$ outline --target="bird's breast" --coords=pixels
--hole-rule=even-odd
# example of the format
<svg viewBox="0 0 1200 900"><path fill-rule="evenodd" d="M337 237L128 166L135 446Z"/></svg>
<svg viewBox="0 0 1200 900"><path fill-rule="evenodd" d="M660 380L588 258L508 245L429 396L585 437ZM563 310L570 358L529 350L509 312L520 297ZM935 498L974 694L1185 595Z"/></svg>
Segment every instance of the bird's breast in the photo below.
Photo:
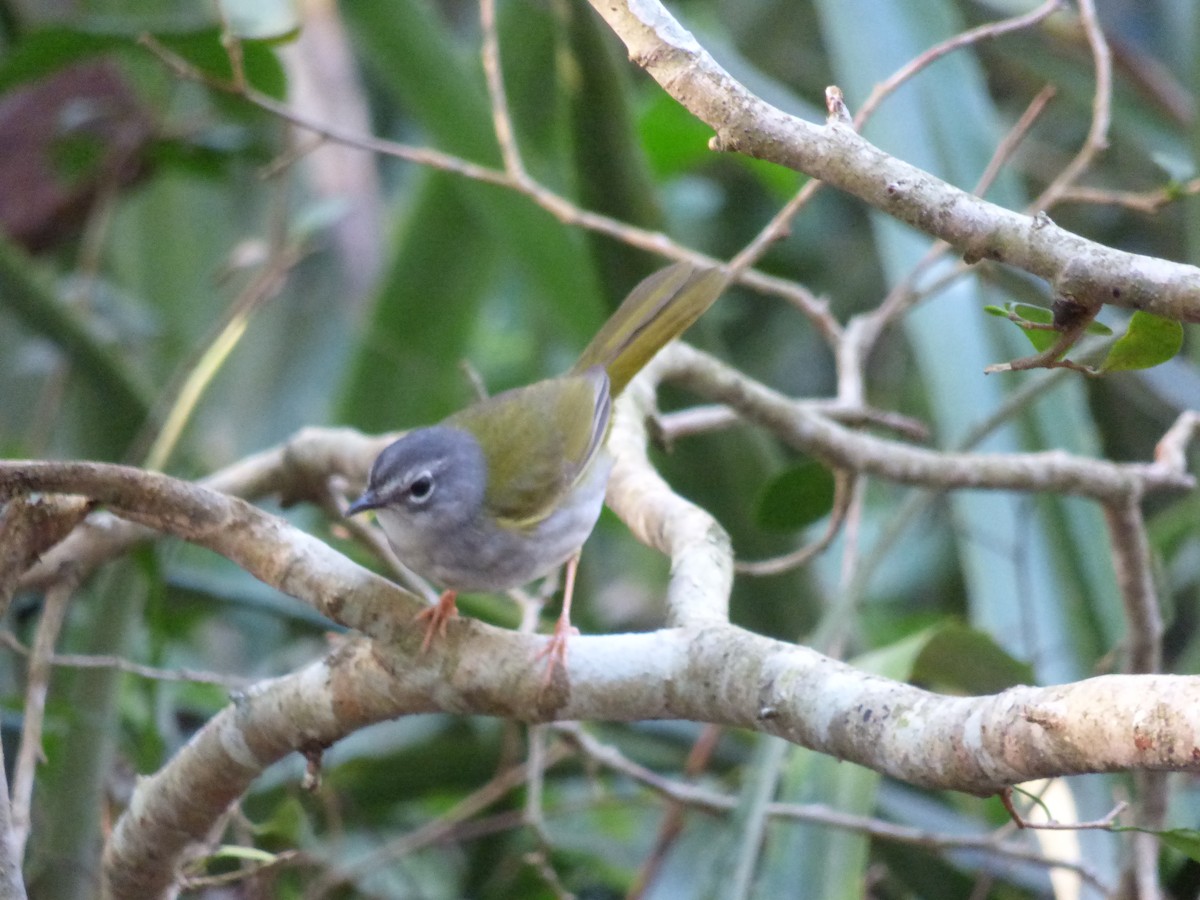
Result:
<svg viewBox="0 0 1200 900"><path fill-rule="evenodd" d="M601 511L612 460L602 449L584 475L551 514L537 523L514 527L495 522L482 511L465 521L435 525L398 508L379 509L378 518L400 560L436 586L463 592L501 592L526 584L563 564L582 546L593 529Z"/></svg>

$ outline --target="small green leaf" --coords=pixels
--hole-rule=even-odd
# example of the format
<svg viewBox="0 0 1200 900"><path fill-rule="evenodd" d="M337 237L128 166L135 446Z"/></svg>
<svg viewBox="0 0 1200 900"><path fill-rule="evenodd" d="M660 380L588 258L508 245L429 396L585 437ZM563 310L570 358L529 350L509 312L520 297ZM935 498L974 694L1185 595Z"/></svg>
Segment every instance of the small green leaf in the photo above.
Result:
<svg viewBox="0 0 1200 900"><path fill-rule="evenodd" d="M913 667L912 677L915 682L933 686L940 690L955 690L968 695L992 694L1015 685L1032 683L1034 679L1032 669L1026 664L1012 657L989 636L983 632L958 624L938 628L923 648Z"/></svg>
<svg viewBox="0 0 1200 900"><path fill-rule="evenodd" d="M788 532L798 530L828 514L832 508L834 495L834 480L831 472L815 461L809 460L788 469L769 480L760 493L755 507L755 520L760 527L767 531Z"/></svg>
<svg viewBox="0 0 1200 900"><path fill-rule="evenodd" d="M1100 370L1104 372L1144 369L1158 365L1174 357L1182 347L1183 337L1183 327L1178 321L1167 319L1138 310L1131 318L1126 332L1112 347Z"/></svg>
<svg viewBox="0 0 1200 900"><path fill-rule="evenodd" d="M229 80L233 74L228 53L216 28L192 32L156 35L157 41L204 73L222 80ZM277 99L282 99L286 92L286 77L280 62L267 42L259 41L246 41L241 44L241 63L246 79L252 87Z"/></svg>
<svg viewBox="0 0 1200 900"><path fill-rule="evenodd" d="M1200 830L1180 828L1157 833L1160 839L1166 845L1187 856L1193 861L1200 862Z"/></svg>
<svg viewBox="0 0 1200 900"><path fill-rule="evenodd" d="M709 145L714 132L666 93L658 92L652 101L644 107L637 126L647 159L657 177L666 180L688 174L718 159L723 163L730 162L745 167L772 195L789 197L796 192L801 181L796 172L777 164L742 155L714 154Z"/></svg>
<svg viewBox="0 0 1200 900"><path fill-rule="evenodd" d="M1200 830L1181 828L1157 833L1160 839L1166 845L1187 856L1193 861L1200 862Z"/></svg>
<svg viewBox="0 0 1200 900"><path fill-rule="evenodd" d="M276 861L277 855L257 848L232 845L224 845L219 847L207 857L211 859L234 859L268 864Z"/></svg>
<svg viewBox="0 0 1200 900"><path fill-rule="evenodd" d="M657 92L652 101L646 105L638 123L642 146L653 170L662 179L684 174L713 159L714 155L707 145L713 131L664 92Z"/></svg>
<svg viewBox="0 0 1200 900"><path fill-rule="evenodd" d="M1024 323L1043 325L1053 324L1053 312L1047 308L1021 303L1008 303L1003 308L993 305L985 306L984 311L991 315L1013 320L1021 329L1037 352L1048 350L1059 338L1060 332L1039 328L1027 328Z"/></svg>
<svg viewBox="0 0 1200 900"><path fill-rule="evenodd" d="M1053 312L1048 308L1021 303L1015 303L1010 305L1010 310L1014 312L1026 321L1039 324L1053 324Z"/></svg>
<svg viewBox="0 0 1200 900"><path fill-rule="evenodd" d="M260 839L267 838L294 844L301 842L307 826L307 815L302 804L294 797L285 797L274 809L268 819L252 828L254 834Z"/></svg>
<svg viewBox="0 0 1200 900"><path fill-rule="evenodd" d="M1054 331L1042 330L1035 330L1023 329L1024 334L1030 342L1034 349L1040 353L1050 349L1060 337L1059 333Z"/></svg>
<svg viewBox="0 0 1200 900"><path fill-rule="evenodd" d="M1097 321L1093 321L1086 327L1086 333L1104 336L1112 335L1113 331L1109 326Z"/></svg>
<svg viewBox="0 0 1200 900"><path fill-rule="evenodd" d="M104 53L134 46L132 38L116 34L101 34L73 29L54 27L28 32L14 47L8 47L0 67L0 91L7 91L16 85L42 77L82 60Z"/></svg>

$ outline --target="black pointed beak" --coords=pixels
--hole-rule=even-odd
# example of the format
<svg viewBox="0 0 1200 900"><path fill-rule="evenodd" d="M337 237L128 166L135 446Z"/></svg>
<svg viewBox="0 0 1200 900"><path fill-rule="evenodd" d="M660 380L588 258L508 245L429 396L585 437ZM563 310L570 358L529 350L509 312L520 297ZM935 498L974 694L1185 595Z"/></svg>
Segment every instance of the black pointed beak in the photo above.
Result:
<svg viewBox="0 0 1200 900"><path fill-rule="evenodd" d="M348 517L368 510L375 509L383 505L381 501L374 491L368 489L356 500L348 507L345 515Z"/></svg>

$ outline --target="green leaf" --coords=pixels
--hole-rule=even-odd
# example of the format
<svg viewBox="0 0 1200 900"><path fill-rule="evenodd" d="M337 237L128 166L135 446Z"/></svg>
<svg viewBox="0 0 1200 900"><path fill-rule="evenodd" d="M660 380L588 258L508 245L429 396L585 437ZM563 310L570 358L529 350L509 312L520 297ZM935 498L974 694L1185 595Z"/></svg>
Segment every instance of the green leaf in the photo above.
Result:
<svg viewBox="0 0 1200 900"><path fill-rule="evenodd" d="M813 460L807 460L776 475L765 484L755 506L755 520L761 529L778 532L791 532L804 527L828 514L832 508L835 488L832 472Z"/></svg>
<svg viewBox="0 0 1200 900"><path fill-rule="evenodd" d="M652 230L662 230L664 219L649 162L636 132L631 70L621 44L589 6L580 3L568 5L566 39L576 77L565 79L563 92L569 103L564 111L572 130L569 152L576 170L573 174L578 200L584 207L627 223ZM625 293L634 274L647 275L661 264L653 255L612 238L598 234L590 236L606 296L615 300ZM545 88L539 84L531 94L544 106Z"/></svg>
<svg viewBox="0 0 1200 900"><path fill-rule="evenodd" d="M1049 309L1022 303L1007 304L1008 313L1015 314L1026 322L1045 325L1052 324L1053 320L1053 313ZM1018 321L1017 324L1038 353L1050 349L1059 338L1059 332L1041 329L1025 328Z"/></svg>
<svg viewBox="0 0 1200 900"><path fill-rule="evenodd" d="M1156 833L1162 842L1173 849L1187 856L1195 862L1200 862L1200 830L1182 828Z"/></svg>
<svg viewBox="0 0 1200 900"><path fill-rule="evenodd" d="M36 79L56 71L80 60L116 49L133 47L130 37L111 34L101 34L66 28L48 28L29 33L14 47L7 51L0 67L0 92L8 90L18 84Z"/></svg>
<svg viewBox="0 0 1200 900"><path fill-rule="evenodd" d="M1060 337L1061 331L1026 327L1023 323L1042 325L1053 324L1054 317L1051 309L1022 303L1010 303L1002 307L994 305L986 305L983 309L987 314L1012 320L1017 324L1037 351L1042 352L1051 348ZM1085 329L1086 333L1106 336L1112 334L1112 329L1102 323L1093 321Z"/></svg>
<svg viewBox="0 0 1200 900"><path fill-rule="evenodd" d="M457 363L465 355L483 300L489 289L495 251L451 174L436 172L424 177L409 197L406 220L398 231L391 259L378 281L376 300L362 344L349 367L349 377L341 406L341 418L359 427L379 431L438 420L469 400Z"/></svg>
<svg viewBox="0 0 1200 900"><path fill-rule="evenodd" d="M656 92L643 110L638 123L641 144L656 175L661 178L676 177L714 159L714 155L707 145L713 133L711 128L696 118L673 98L664 92Z"/></svg>
<svg viewBox="0 0 1200 900"><path fill-rule="evenodd" d="M1022 331L1037 351L1042 352L1052 347L1059 336L1059 332L1037 328L1027 328L1021 322L1025 322L1043 325L1052 324L1053 314L1050 309L1021 303L1008 303L1003 307L988 305L983 308L984 312L994 316L1012 320Z"/></svg>
<svg viewBox="0 0 1200 900"><path fill-rule="evenodd" d="M985 305L982 310L987 314L1002 318L1009 319L1015 314L1027 321L1042 324L1052 324L1053 320L1052 311L1045 308L1021 303L1010 303L1003 307L995 305ZM1092 321L1086 328L1086 333L1100 335L1110 335L1114 332L1109 326L1097 321Z"/></svg>
<svg viewBox="0 0 1200 900"><path fill-rule="evenodd" d="M1154 367L1174 357L1182 347L1183 337L1183 326L1178 321L1167 319L1139 310L1133 314L1126 332L1113 346L1101 367L1102 372L1134 370Z"/></svg>
<svg viewBox="0 0 1200 900"><path fill-rule="evenodd" d="M912 677L914 681L942 691L955 690L968 695L980 695L996 693L1014 685L1034 682L1032 669L1009 654L984 632L963 625L953 624L937 630L923 647L912 668Z"/></svg>
<svg viewBox="0 0 1200 900"><path fill-rule="evenodd" d="M222 845L209 855L208 859L234 859L268 864L275 861L278 855L253 847L230 845Z"/></svg>
<svg viewBox="0 0 1200 900"><path fill-rule="evenodd" d="M230 80L233 74L228 54L222 42L220 30L206 29L190 33L155 35L159 42L204 73L221 80ZM247 82L254 88L276 99L283 99L286 93L286 77L281 64L269 45L262 41L246 41L241 44L242 64Z"/></svg>
<svg viewBox="0 0 1200 900"><path fill-rule="evenodd" d="M301 841L306 829L307 814L302 803L295 796L285 796L271 812L270 817L260 824L250 826L254 834L260 838L271 838L295 844Z"/></svg>
<svg viewBox="0 0 1200 900"><path fill-rule="evenodd" d="M1009 304L1009 309L1026 321L1039 324L1053 324L1053 312L1048 308L1022 303Z"/></svg>

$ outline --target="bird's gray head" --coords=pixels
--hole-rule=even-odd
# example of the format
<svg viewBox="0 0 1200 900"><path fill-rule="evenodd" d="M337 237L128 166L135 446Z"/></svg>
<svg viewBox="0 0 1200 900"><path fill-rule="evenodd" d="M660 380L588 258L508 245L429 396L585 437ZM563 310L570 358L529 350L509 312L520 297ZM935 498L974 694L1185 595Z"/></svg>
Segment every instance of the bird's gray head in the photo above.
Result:
<svg viewBox="0 0 1200 900"><path fill-rule="evenodd" d="M423 516L436 517L440 525L465 521L476 515L483 502L487 474L484 456L474 436L460 429L446 426L434 426L413 430L383 450L373 464L366 491L348 508L347 516L371 509L386 509L414 517Z"/></svg>

